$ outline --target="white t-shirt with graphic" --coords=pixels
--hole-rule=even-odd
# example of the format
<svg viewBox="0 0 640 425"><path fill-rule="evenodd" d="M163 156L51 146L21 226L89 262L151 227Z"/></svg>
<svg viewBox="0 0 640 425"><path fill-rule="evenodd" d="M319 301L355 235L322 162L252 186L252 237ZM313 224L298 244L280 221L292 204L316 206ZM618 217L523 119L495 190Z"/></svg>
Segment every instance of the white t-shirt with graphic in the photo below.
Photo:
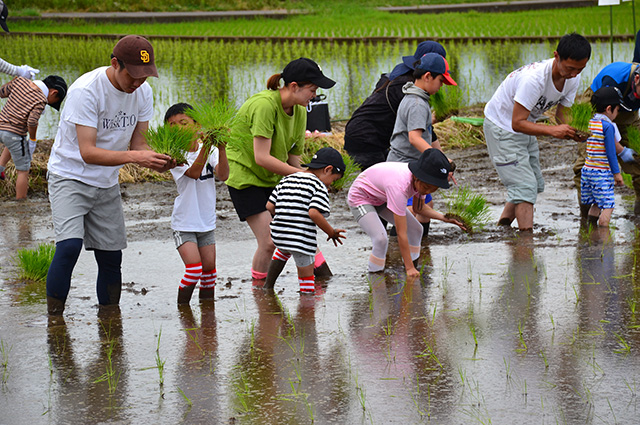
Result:
<svg viewBox="0 0 640 425"><path fill-rule="evenodd" d="M118 171L122 166L108 166L88 164L83 160L80 154L76 129L77 124L97 129L96 147L116 151L124 151L128 149L134 129L139 122L148 122L153 116L153 101L152 90L148 83L144 83L132 93L125 93L115 88L106 75L107 67L101 67L82 75L70 86L61 115L58 131L55 138L48 164L49 171L66 178L74 179L95 187L106 188L118 184Z"/></svg>
<svg viewBox="0 0 640 425"><path fill-rule="evenodd" d="M195 152L187 152L187 164L173 168L171 172L177 186L179 196L175 199L171 222L172 230L187 232L206 232L216 229L216 190L214 174L215 168L219 161L219 152L217 148L213 148L199 178L194 179L185 175L185 173L197 159L200 149Z"/></svg>
<svg viewBox="0 0 640 425"><path fill-rule="evenodd" d="M573 104L580 81L580 75L566 80L562 91L558 91L552 81L552 69L554 58L526 65L510 73L501 84L485 107L484 112L485 116L501 128L512 133L516 133L511 126L514 105L516 101L530 111L528 121L535 122L548 110L558 104L569 107Z"/></svg>

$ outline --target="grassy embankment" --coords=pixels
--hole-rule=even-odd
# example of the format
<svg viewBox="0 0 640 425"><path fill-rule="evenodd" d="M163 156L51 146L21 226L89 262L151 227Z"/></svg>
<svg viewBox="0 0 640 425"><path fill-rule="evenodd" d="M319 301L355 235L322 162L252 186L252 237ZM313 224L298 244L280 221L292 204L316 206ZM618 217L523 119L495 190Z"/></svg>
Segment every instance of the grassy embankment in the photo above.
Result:
<svg viewBox="0 0 640 425"><path fill-rule="evenodd" d="M346 2L339 0L295 0L291 1L273 0L225 0L205 2L198 0L187 0L179 2L172 0L148 0L137 2L129 1L107 0L99 2L92 0L11 0L11 7L12 13L23 15L36 15L42 12L135 12L141 11L166 12L201 11L256 10L272 10L277 9L326 11L331 8L344 7ZM411 0L358 0L357 7L362 8L393 6L414 6L421 3ZM424 4L447 4L484 2L486 0L438 0L424 2Z"/></svg>

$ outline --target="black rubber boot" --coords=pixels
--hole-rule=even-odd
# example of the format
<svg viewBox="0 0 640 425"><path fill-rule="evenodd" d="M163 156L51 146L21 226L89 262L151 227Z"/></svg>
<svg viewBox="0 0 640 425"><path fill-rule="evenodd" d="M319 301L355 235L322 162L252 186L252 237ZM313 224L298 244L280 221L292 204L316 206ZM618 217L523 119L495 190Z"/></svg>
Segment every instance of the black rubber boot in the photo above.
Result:
<svg viewBox="0 0 640 425"><path fill-rule="evenodd" d="M178 304L186 304L190 303L191 298L195 288L195 285L191 285L183 288L179 287L177 301Z"/></svg>
<svg viewBox="0 0 640 425"><path fill-rule="evenodd" d="M580 204L580 214L581 218L588 218L588 213L590 209L591 205L589 204Z"/></svg>
<svg viewBox="0 0 640 425"><path fill-rule="evenodd" d="M321 278L334 276L330 269L328 265L325 260L320 266L314 268L314 276Z"/></svg>
<svg viewBox="0 0 640 425"><path fill-rule="evenodd" d="M588 215L587 218L587 225L590 227L597 228L598 226L599 217L597 216Z"/></svg>
<svg viewBox="0 0 640 425"><path fill-rule="evenodd" d="M636 200L634 204L634 213L636 216L640 216L640 200Z"/></svg>
<svg viewBox="0 0 640 425"><path fill-rule="evenodd" d="M65 301L49 296L47 296L47 308L49 316L62 316L65 306Z"/></svg>
<svg viewBox="0 0 640 425"><path fill-rule="evenodd" d="M109 285L107 285L107 291L109 298L109 305L118 305L121 297L122 283L120 282Z"/></svg>
<svg viewBox="0 0 640 425"><path fill-rule="evenodd" d="M286 264L286 262L281 260L276 259L272 259L269 266L266 279L263 287L266 289L273 289L276 281L277 280Z"/></svg>
<svg viewBox="0 0 640 425"><path fill-rule="evenodd" d="M428 236L429 232L430 224L430 222L425 222L427 223L421 223L423 228L423 233L422 237L424 238Z"/></svg>

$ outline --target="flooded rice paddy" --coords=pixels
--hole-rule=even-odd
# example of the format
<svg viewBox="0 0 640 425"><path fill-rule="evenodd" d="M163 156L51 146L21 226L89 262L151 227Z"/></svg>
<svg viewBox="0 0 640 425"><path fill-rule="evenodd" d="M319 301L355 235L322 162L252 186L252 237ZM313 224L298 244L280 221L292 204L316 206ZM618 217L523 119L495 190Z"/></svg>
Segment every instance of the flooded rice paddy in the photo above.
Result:
<svg viewBox="0 0 640 425"><path fill-rule="evenodd" d="M119 309L98 309L95 288L96 266L91 253L83 252L75 270L64 320L48 321L43 288L15 281L11 259L17 249L53 239L46 199L33 199L25 203L3 202L0 223L0 424L174 423L267 424L549 424L637 423L640 383L639 286L637 261L640 235L629 213L633 203L628 190L616 195L615 231L581 231L569 167L573 147L562 141L542 142L542 157L547 189L536 206L536 228L528 236L492 225L483 232L467 236L451 226L435 222L422 250L422 278L407 283L393 237L385 274L365 273L371 243L352 220L340 192L334 196L331 223L348 230L345 246L320 245L335 276L318 284L316 296L300 295L293 263L287 265L274 294L252 289L248 271L254 246L248 226L238 223L224 188L220 185L217 242L219 279L214 303L199 303L195 294L190 306L178 308L175 301L183 266L171 240L169 221L174 192L173 183L122 186L130 242L123 259L124 291ZM503 194L483 148L478 148L450 153L459 165L458 180L484 193L492 203L492 216L497 221Z"/></svg>

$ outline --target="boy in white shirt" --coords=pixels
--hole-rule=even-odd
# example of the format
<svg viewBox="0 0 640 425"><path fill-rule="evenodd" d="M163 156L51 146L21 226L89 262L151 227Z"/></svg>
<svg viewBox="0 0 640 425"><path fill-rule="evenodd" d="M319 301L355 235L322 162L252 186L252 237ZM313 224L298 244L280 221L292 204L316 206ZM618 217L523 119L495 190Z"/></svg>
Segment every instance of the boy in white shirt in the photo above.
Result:
<svg viewBox="0 0 640 425"><path fill-rule="evenodd" d="M217 277L215 237L214 233L216 226L216 196L215 177L222 181L227 180L229 173L229 166L224 145L212 148L200 144L198 139L194 139L190 150L187 154L187 163L172 169L171 172L176 183L179 194L174 203L171 224L177 249L186 267L186 271L179 285L177 303L182 304L189 303L196 284L200 281L199 299L213 299ZM192 106L183 102L170 107L165 115L165 121L171 125L190 127L200 127L187 113Z"/></svg>
<svg viewBox="0 0 640 425"><path fill-rule="evenodd" d="M510 225L513 220L517 218L519 230L531 230L533 226L533 208L538 194L544 190L544 181L540 170L539 151L536 136L544 135L562 139L575 139L575 130L566 123L566 111L573 103L580 80L579 74L585 68L591 53L590 44L583 36L573 33L562 37L554 54L554 58L524 66L510 73L501 84L485 107L484 131L489 154L501 180L507 189L507 202L499 220L501 225ZM560 125L548 125L535 122L548 110L557 104L556 117Z"/></svg>

